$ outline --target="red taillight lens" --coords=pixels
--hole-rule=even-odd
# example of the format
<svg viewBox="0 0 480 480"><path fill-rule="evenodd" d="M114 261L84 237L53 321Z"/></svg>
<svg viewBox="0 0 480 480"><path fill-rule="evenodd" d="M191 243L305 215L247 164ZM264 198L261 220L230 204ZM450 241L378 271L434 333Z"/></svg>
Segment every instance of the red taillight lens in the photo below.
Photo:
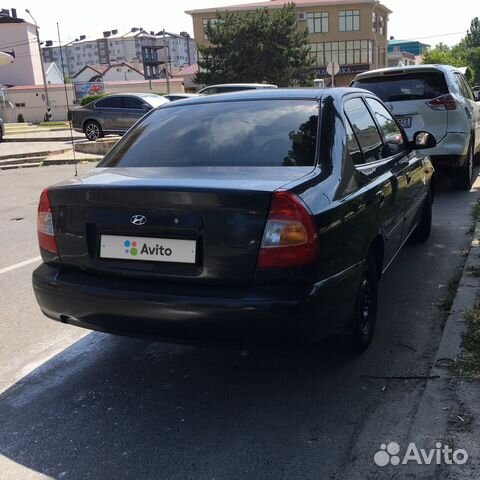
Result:
<svg viewBox="0 0 480 480"><path fill-rule="evenodd" d="M37 223L37 228L39 244L40 248L56 254L58 254L58 250L54 234L52 210L48 194L48 189L44 189L41 194L38 208Z"/></svg>
<svg viewBox="0 0 480 480"><path fill-rule="evenodd" d="M425 103L434 110L457 110L457 104L455 98L451 94L447 94L435 98L432 100Z"/></svg>
<svg viewBox="0 0 480 480"><path fill-rule="evenodd" d="M260 250L258 264L258 268L279 268L303 265L311 263L317 257L318 251L317 232L312 214L298 197L289 191L278 191L273 194L271 207L267 221Z"/></svg>

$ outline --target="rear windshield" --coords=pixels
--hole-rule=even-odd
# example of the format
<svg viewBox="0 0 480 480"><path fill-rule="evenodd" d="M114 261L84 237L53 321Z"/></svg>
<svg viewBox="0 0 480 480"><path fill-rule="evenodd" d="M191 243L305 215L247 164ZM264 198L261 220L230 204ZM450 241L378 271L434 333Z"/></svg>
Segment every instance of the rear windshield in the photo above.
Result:
<svg viewBox="0 0 480 480"><path fill-rule="evenodd" d="M444 76L441 72L416 72L414 73L409 73L367 78L361 79L353 82L352 86L369 90L378 96L385 102L415 100L428 100L448 93L448 88Z"/></svg>
<svg viewBox="0 0 480 480"><path fill-rule="evenodd" d="M154 111L137 124L110 152L99 166L104 167L219 166L313 166L315 161L315 153L318 123L318 105L316 101L302 100L258 100L254 101L239 101L177 106L173 108L161 108Z"/></svg>

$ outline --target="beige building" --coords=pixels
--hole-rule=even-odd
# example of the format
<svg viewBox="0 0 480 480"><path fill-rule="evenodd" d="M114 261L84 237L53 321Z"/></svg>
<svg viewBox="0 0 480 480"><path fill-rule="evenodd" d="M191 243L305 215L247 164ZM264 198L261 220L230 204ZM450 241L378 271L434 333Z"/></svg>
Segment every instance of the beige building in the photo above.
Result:
<svg viewBox="0 0 480 480"><path fill-rule="evenodd" d="M341 66L335 81L336 86L348 85L355 75L363 71L387 66L388 18L391 11L377 0L356 0L352 1L336 0L298 0L296 2L298 29L308 28L311 54L314 59L315 77L326 79L326 85L330 84L330 77L325 70L329 62L336 62ZM194 36L197 44L209 44L203 32L208 21L216 21L218 12L225 11L248 12L260 8L281 9L287 0L271 0L251 4L193 10L185 12L191 15L193 20ZM261 81L261 79L252 79L252 81Z"/></svg>

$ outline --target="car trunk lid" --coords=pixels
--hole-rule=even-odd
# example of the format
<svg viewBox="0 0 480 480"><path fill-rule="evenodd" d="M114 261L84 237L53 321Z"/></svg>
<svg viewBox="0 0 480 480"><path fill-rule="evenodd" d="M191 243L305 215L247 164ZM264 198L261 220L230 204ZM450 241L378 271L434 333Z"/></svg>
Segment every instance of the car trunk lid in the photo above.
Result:
<svg viewBox="0 0 480 480"><path fill-rule="evenodd" d="M56 239L62 265L96 273L140 278L144 277L182 282L245 284L253 280L258 254L273 191L313 173L313 167L193 167L181 168L160 167L156 168L116 168L96 169L88 176L52 187L49 192L53 213ZM168 259L165 253L166 248L171 251Z"/></svg>

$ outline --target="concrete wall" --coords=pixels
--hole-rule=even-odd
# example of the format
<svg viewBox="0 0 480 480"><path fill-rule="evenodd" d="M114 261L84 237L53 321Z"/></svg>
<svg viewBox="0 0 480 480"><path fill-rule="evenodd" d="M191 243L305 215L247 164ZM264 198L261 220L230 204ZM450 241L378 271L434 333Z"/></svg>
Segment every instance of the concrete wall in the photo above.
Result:
<svg viewBox="0 0 480 480"><path fill-rule="evenodd" d="M10 103L11 107L5 114L5 122L16 122L18 114L22 113L26 122L39 122L43 121L46 109L43 86L29 86L27 87L14 87L4 90L8 102ZM150 90L150 82L143 80L142 81L122 82L105 82L105 93L167 93L166 80L152 80ZM67 119L67 106L64 85L49 85L48 88L52 111L52 121L62 121ZM170 89L172 93L184 93L183 81L182 78L170 79ZM69 100L70 108L74 107L74 95L72 85L68 83L67 88L67 92ZM25 104L26 107L20 106L15 107L15 104L20 105Z"/></svg>
<svg viewBox="0 0 480 480"><path fill-rule="evenodd" d="M0 67L0 84L9 85L38 85L42 84L41 59L37 41L35 26L27 22L19 23L4 23L0 24L0 44L2 51L10 52L14 50L15 56L14 62Z"/></svg>

